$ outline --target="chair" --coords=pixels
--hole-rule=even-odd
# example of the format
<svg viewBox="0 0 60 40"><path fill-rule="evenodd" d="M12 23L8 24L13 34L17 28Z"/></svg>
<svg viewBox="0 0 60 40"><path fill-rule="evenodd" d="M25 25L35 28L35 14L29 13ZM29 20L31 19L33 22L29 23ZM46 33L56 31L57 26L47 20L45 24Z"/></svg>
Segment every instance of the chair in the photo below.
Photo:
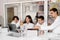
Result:
<svg viewBox="0 0 60 40"><path fill-rule="evenodd" d="M12 32L8 34L8 36L19 37L20 37L20 33L18 32L15 24L8 24L9 31Z"/></svg>
<svg viewBox="0 0 60 40"><path fill-rule="evenodd" d="M16 32L17 30L15 29L17 29L15 24L8 24L9 31Z"/></svg>

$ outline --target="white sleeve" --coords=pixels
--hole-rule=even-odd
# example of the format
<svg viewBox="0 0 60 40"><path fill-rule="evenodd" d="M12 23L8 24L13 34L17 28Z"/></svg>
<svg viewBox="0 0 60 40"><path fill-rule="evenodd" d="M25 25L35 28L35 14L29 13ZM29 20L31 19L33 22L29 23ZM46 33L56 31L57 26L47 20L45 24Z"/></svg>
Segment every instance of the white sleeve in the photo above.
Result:
<svg viewBox="0 0 60 40"><path fill-rule="evenodd" d="M40 26L38 23L34 26Z"/></svg>
<svg viewBox="0 0 60 40"><path fill-rule="evenodd" d="M52 30L59 26L60 24L60 20L58 18L56 21L49 26L47 26L48 29L52 29Z"/></svg>
<svg viewBox="0 0 60 40"><path fill-rule="evenodd" d="M41 27L41 30L48 30L47 27L48 26L44 23Z"/></svg>

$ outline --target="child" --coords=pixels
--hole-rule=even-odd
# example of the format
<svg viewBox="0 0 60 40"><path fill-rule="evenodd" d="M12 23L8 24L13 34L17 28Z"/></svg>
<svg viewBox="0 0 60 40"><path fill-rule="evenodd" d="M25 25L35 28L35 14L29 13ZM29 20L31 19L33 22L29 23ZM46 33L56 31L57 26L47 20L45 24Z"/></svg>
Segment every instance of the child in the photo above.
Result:
<svg viewBox="0 0 60 40"><path fill-rule="evenodd" d="M43 35L44 34L44 30L41 28L45 26L44 19L44 17L43 16L39 16L37 19L38 22L37 23L35 26L35 28L40 30L40 34Z"/></svg>
<svg viewBox="0 0 60 40"><path fill-rule="evenodd" d="M34 24L30 15L27 15L24 22L25 29L33 28L34 26Z"/></svg>

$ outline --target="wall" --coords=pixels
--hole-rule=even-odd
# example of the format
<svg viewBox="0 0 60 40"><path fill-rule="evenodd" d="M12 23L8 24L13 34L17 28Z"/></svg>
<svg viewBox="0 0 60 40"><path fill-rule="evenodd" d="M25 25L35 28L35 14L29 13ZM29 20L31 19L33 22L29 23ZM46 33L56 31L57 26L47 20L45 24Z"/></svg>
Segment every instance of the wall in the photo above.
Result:
<svg viewBox="0 0 60 40"><path fill-rule="evenodd" d="M4 11L4 3L16 2L20 1L18 0L0 0L0 24L4 25L4 14L5 16Z"/></svg>
<svg viewBox="0 0 60 40"><path fill-rule="evenodd" d="M4 17L5 14L4 13L5 10L4 7L4 3L10 3L22 1L34 1L32 0L0 0L0 24L4 25L5 20L4 22L5 15Z"/></svg>

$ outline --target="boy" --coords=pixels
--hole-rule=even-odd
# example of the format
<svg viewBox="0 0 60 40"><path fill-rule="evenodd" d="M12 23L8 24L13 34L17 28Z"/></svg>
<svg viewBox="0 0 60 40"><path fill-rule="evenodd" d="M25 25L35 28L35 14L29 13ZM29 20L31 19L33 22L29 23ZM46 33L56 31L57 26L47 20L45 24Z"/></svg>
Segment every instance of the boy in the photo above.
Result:
<svg viewBox="0 0 60 40"><path fill-rule="evenodd" d="M36 23L35 28L40 30L40 34L43 35L44 34L44 30L41 28L45 26L44 19L44 17L43 16L39 16L37 19L37 25Z"/></svg>

